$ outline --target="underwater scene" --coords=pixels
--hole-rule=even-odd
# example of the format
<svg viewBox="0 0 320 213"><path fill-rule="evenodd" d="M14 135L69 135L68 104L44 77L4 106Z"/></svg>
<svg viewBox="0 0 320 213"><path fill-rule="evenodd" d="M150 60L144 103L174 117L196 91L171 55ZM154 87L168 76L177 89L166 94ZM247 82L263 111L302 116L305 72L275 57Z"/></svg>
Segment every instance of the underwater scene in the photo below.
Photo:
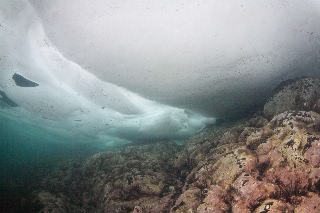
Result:
<svg viewBox="0 0 320 213"><path fill-rule="evenodd" d="M192 1L170 0L94 0L0 0L0 212L9 213L174 213L320 213L320 0L273 0L261 2L250 0L198 0Z"/></svg>

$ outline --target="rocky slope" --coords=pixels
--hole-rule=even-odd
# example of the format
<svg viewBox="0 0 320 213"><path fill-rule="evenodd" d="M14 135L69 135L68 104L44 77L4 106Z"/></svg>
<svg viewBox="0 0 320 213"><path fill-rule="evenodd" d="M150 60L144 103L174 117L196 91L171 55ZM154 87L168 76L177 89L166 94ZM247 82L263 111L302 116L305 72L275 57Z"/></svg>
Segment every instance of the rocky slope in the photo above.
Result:
<svg viewBox="0 0 320 213"><path fill-rule="evenodd" d="M274 96L265 104L264 111L257 114L251 119L232 124L227 124L210 128L188 140L185 146L179 146L172 142L162 142L145 145L129 146L116 152L108 152L95 155L84 161L70 161L63 163L43 178L40 189L33 193L33 200L29 206L35 211L46 212L154 212L215 212L231 212L236 213L255 212L259 213L276 212L320 212L320 79L299 79L294 81L283 83L275 92Z"/></svg>

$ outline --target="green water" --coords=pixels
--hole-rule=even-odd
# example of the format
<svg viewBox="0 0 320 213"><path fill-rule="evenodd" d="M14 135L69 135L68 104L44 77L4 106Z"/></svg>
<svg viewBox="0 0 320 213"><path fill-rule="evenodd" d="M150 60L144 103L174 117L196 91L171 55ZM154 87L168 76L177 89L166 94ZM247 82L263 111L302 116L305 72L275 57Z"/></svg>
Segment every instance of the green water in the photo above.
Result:
<svg viewBox="0 0 320 213"><path fill-rule="evenodd" d="M3 111L0 114L0 185L0 212L5 211L11 208L13 205L15 210L20 204L22 198L27 198L35 188L35 184L40 180L40 176L56 164L64 160L71 159L77 159L86 157L102 150L102 149L89 143L85 143L74 141L68 141L64 138L59 137L43 130L36 125L14 118L12 116L6 116Z"/></svg>

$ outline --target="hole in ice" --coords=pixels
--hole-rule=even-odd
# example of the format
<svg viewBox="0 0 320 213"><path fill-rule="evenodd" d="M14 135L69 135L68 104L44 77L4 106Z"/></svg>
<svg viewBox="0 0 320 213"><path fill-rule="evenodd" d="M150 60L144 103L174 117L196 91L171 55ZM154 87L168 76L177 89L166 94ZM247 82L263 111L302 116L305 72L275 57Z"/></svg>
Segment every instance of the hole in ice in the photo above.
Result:
<svg viewBox="0 0 320 213"><path fill-rule="evenodd" d="M16 73L12 76L12 78L15 82L17 86L24 87L36 87L40 85L36 83L27 79L20 75Z"/></svg>
<svg viewBox="0 0 320 213"><path fill-rule="evenodd" d="M7 104L8 105L12 107L19 107L19 105L18 105L13 101L7 97L7 96L4 92L0 90L0 100Z"/></svg>

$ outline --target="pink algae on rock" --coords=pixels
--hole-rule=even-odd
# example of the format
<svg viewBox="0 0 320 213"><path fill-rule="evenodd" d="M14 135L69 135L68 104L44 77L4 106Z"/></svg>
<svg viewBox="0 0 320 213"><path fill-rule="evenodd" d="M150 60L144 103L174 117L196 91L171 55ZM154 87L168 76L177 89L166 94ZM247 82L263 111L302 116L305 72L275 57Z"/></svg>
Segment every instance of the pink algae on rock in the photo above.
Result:
<svg viewBox="0 0 320 213"><path fill-rule="evenodd" d="M183 148L173 143L159 143L148 145L127 147L123 150L116 153L105 153L89 158L78 168L68 168L66 173L63 169L48 174L44 181L42 188L51 193L34 193L43 204L47 206L64 205L60 209L70 209L76 212L120 212L149 213L153 212L206 213L279 213L285 212L292 213L320 213L320 115L317 113L319 98L316 94L320 94L320 80L313 82L309 79L296 83L292 86L285 86L285 90L269 100L264 109L264 115L261 113L248 120L209 128L188 140ZM49 196L55 198L55 202L51 203L44 198ZM71 200L76 206L67 206L67 200ZM300 94L309 92L301 99L295 99ZM75 184L67 185L72 180ZM81 178L74 174L82 174ZM62 196L56 196L63 193L67 193ZM290 101L282 105L285 100ZM289 111L292 106L294 111Z"/></svg>
<svg viewBox="0 0 320 213"><path fill-rule="evenodd" d="M238 206L240 208L244 209L246 208L250 210L252 206L256 206L257 205L262 201L277 194L279 190L278 186L274 184L258 180L247 173L243 173L239 178L237 178L233 184L233 187L235 191L233 198L235 202L234 205Z"/></svg>
<svg viewBox="0 0 320 213"><path fill-rule="evenodd" d="M213 185L208 189L204 189L203 192L204 196L206 193L206 196L202 203L198 206L197 211L199 213L210 213L212 212L221 213L229 211L230 207L226 202L226 201L228 198L229 200L228 195L225 190L221 189L219 186L215 185Z"/></svg>
<svg viewBox="0 0 320 213"><path fill-rule="evenodd" d="M300 197L299 204L295 209L295 212L299 212L314 213L319 213L320 205L320 198L319 194L313 193L314 192L309 192L304 196Z"/></svg>
<svg viewBox="0 0 320 213"><path fill-rule="evenodd" d="M259 207L255 209L254 213L289 213L294 212L294 208L291 205L280 200L270 199L268 199L264 201Z"/></svg>
<svg viewBox="0 0 320 213"><path fill-rule="evenodd" d="M320 141L316 141L312 143L311 147L307 150L305 156L306 154L306 158L310 164L311 165L314 167L320 167Z"/></svg>

